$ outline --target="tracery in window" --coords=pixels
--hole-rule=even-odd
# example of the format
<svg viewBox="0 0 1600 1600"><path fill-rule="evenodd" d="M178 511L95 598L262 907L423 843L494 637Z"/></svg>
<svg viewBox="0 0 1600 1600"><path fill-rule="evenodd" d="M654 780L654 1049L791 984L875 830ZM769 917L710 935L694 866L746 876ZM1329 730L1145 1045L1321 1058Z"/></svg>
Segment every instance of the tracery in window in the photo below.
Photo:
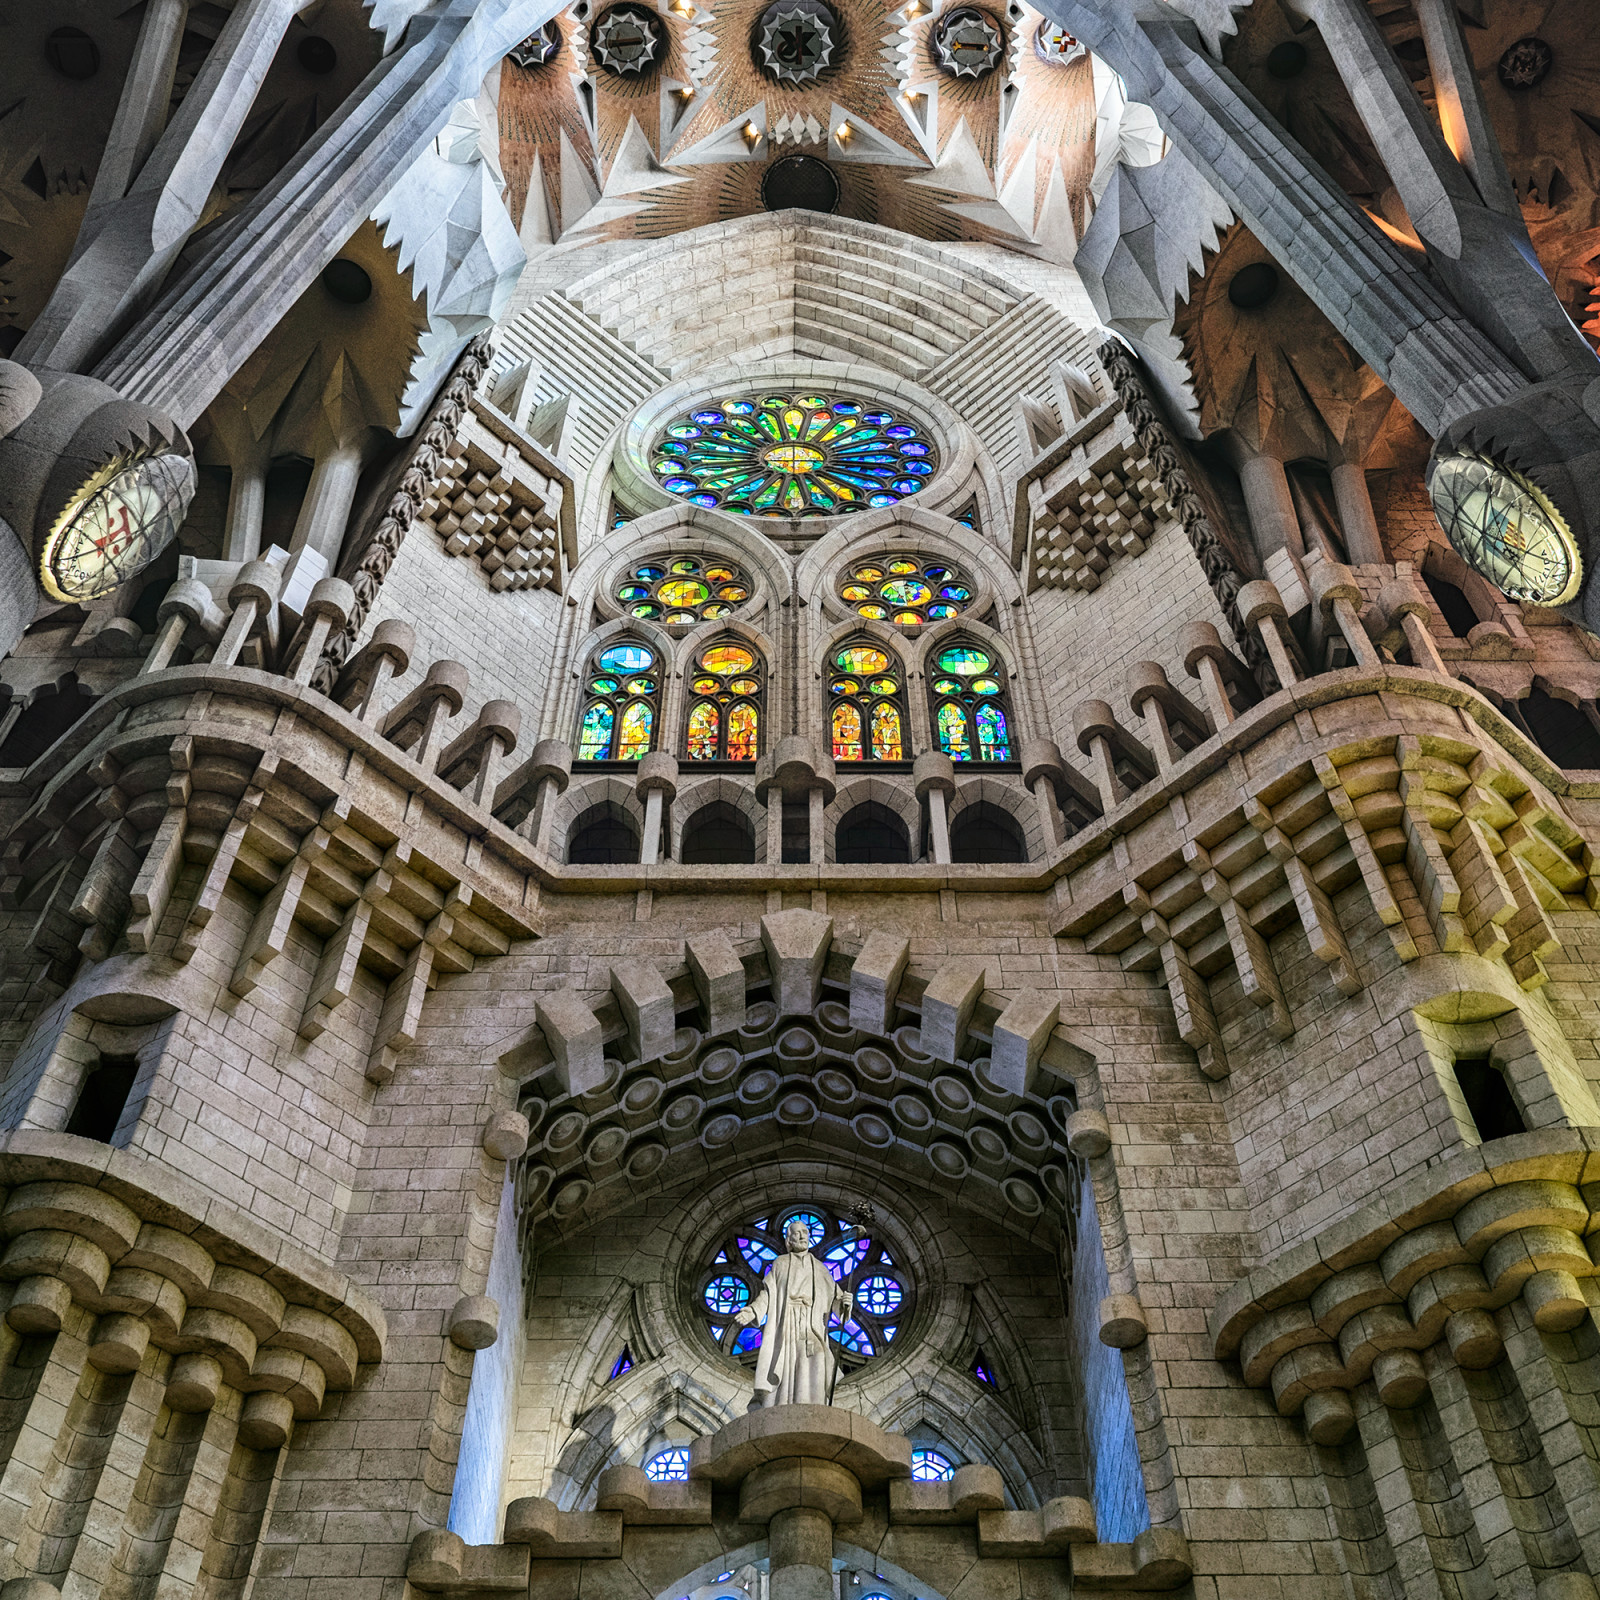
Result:
<svg viewBox="0 0 1600 1600"><path fill-rule="evenodd" d="M939 748L955 762L982 761L1005 762L1014 760L1015 738L1003 669L991 652L965 640L941 648L934 657L930 678L932 724Z"/></svg>
<svg viewBox="0 0 1600 1600"><path fill-rule="evenodd" d="M754 1298L770 1265L785 1248L785 1232L793 1220L803 1221L811 1232L812 1252L826 1264L834 1280L855 1297L852 1316L830 1321L829 1335L845 1368L852 1369L886 1351L907 1323L915 1306L915 1285L909 1273L896 1262L884 1241L871 1228L854 1225L826 1206L810 1204L763 1212L719 1237L695 1281L694 1301L711 1337L725 1352L752 1366L763 1335L760 1326L737 1328L732 1317Z"/></svg>
<svg viewBox="0 0 1600 1600"><path fill-rule="evenodd" d="M636 564L615 586L614 597L633 616L671 627L688 627L699 621L727 617L749 602L755 586L740 566L718 559L681 557L646 561Z"/></svg>
<svg viewBox="0 0 1600 1600"><path fill-rule="evenodd" d="M640 641L625 639L601 647L592 657L585 679L585 703L580 719L575 760L581 761L639 760L653 748L659 717L661 674L656 650Z"/></svg>
<svg viewBox="0 0 1600 1600"><path fill-rule="evenodd" d="M911 1473L913 1481L929 1482L950 1480L954 1474L956 1463L945 1454L935 1449L918 1447L912 1450Z"/></svg>
<svg viewBox="0 0 1600 1600"><path fill-rule="evenodd" d="M648 1479L654 1482L687 1481L689 1474L690 1450L683 1446L672 1446L658 1452L645 1462L643 1469Z"/></svg>
<svg viewBox="0 0 1600 1600"><path fill-rule="evenodd" d="M703 405L669 423L651 453L651 466L662 488L699 506L745 515L808 518L890 506L919 491L937 468L937 451L921 425L870 401L815 393L738 396Z"/></svg>
<svg viewBox="0 0 1600 1600"><path fill-rule="evenodd" d="M756 652L737 640L721 639L698 651L690 681L690 708L686 725L685 750L688 760L753 762L760 753L765 684L765 666Z"/></svg>
<svg viewBox="0 0 1600 1600"><path fill-rule="evenodd" d="M881 646L866 640L854 640L835 652L830 663L830 730L834 760L857 763L900 761L907 758L903 680L899 666Z"/></svg>
<svg viewBox="0 0 1600 1600"><path fill-rule="evenodd" d="M851 563L837 587L839 596L850 609L867 620L885 622L913 633L929 623L960 615L976 597L976 586L956 567L941 559L910 553L884 555Z"/></svg>

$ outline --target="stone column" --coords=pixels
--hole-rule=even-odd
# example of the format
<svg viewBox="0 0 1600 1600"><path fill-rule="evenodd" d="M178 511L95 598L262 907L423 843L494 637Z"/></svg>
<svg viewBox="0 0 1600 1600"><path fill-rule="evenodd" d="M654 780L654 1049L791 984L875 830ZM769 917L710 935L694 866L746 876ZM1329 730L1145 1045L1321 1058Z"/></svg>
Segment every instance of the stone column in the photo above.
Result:
<svg viewBox="0 0 1600 1600"><path fill-rule="evenodd" d="M91 207L117 201L124 197L164 128L171 99L180 44L187 15L187 0L147 0L135 51L125 79L116 115L88 203Z"/></svg>
<svg viewBox="0 0 1600 1600"><path fill-rule="evenodd" d="M1377 525L1364 469L1359 462L1342 462L1330 467L1330 476L1348 553L1354 564L1381 563L1386 559L1382 541Z"/></svg>
<svg viewBox="0 0 1600 1600"><path fill-rule="evenodd" d="M665 752L657 751L646 755L640 762L636 782L637 792L643 800L645 813L640 855L642 866L658 863L666 854L662 847L662 828L665 804L675 797L679 767L675 758Z"/></svg>
<svg viewBox="0 0 1600 1600"><path fill-rule="evenodd" d="M769 1545L772 1600L832 1600L833 1588L831 1567L833 1540L833 1524L826 1512L808 1507L797 1506L775 1513L769 1525Z"/></svg>
<svg viewBox="0 0 1600 1600"><path fill-rule="evenodd" d="M223 560L244 562L254 560L259 556L265 504L266 464L258 459L235 467L232 477L223 546Z"/></svg>
<svg viewBox="0 0 1600 1600"><path fill-rule="evenodd" d="M929 853L936 864L950 864L952 857L948 819L948 801L955 789L954 766L950 757L940 752L929 751L917 757L913 767L913 781L918 799L927 801L929 816Z"/></svg>
<svg viewBox="0 0 1600 1600"><path fill-rule="evenodd" d="M781 861L782 809L787 799L804 797L808 808L809 857L813 865L820 862L823 852L823 812L836 793L835 767L831 756L823 755L811 739L797 735L781 739L774 749L758 761L755 773L756 798L768 807L768 837L769 861Z"/></svg>
<svg viewBox="0 0 1600 1600"><path fill-rule="evenodd" d="M291 553L308 546L324 557L330 572L336 570L361 471L361 453L358 443L342 443L317 458L291 541Z"/></svg>

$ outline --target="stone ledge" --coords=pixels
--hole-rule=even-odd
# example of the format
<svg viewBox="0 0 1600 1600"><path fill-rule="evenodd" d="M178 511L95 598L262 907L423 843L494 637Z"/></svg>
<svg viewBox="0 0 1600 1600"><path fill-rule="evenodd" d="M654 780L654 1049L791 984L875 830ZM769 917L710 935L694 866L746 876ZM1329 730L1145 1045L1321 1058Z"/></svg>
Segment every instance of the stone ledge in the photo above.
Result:
<svg viewBox="0 0 1600 1600"><path fill-rule="evenodd" d="M903 1435L891 1434L862 1417L837 1407L795 1405L760 1409L747 1413L713 1434L692 1441L690 1448L690 1477L726 1487L739 1482L762 1463L795 1457L836 1462L851 1472L865 1488L877 1488L892 1479L911 1478L911 1441Z"/></svg>

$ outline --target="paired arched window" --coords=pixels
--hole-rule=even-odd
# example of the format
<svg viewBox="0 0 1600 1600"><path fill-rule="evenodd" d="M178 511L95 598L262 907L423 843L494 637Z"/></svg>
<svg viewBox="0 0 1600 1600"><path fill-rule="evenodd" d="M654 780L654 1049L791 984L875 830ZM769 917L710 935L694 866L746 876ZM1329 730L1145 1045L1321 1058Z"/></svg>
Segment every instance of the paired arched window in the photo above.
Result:
<svg viewBox="0 0 1600 1600"><path fill-rule="evenodd" d="M758 653L737 639L724 638L697 651L690 676L690 698L685 737L685 755L690 761L754 762L760 753L765 699L765 667Z"/></svg>
<svg viewBox="0 0 1600 1600"><path fill-rule="evenodd" d="M577 761L639 760L654 747L658 730L662 672L657 650L640 640L626 637L600 647L592 657L585 678L585 700L578 733Z"/></svg>
<svg viewBox="0 0 1600 1600"><path fill-rule="evenodd" d="M908 759L903 676L900 666L880 645L868 639L856 639L835 651L830 662L829 686L831 747L834 761L856 763L896 762Z"/></svg>
<svg viewBox="0 0 1600 1600"><path fill-rule="evenodd" d="M939 647L929 665L931 723L938 748L955 762L978 761L1008 762L1015 759L1015 742L1004 670L992 652L966 639Z"/></svg>

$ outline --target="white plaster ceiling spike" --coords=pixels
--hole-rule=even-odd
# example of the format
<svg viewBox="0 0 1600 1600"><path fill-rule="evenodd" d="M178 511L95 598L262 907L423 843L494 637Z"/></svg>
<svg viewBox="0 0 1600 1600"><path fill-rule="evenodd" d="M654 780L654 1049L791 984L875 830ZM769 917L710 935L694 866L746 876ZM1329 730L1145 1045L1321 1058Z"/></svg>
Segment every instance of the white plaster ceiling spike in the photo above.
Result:
<svg viewBox="0 0 1600 1600"><path fill-rule="evenodd" d="M829 134L829 155L835 161L925 168L932 164L924 156L908 149L834 102L830 107Z"/></svg>
<svg viewBox="0 0 1600 1600"><path fill-rule="evenodd" d="M999 190L998 198L1001 205L1010 213L1023 233L1031 239L1034 233L1037 185L1038 139L1035 135L1029 141Z"/></svg>
<svg viewBox="0 0 1600 1600"><path fill-rule="evenodd" d="M1035 231L1035 244L1045 258L1065 266L1073 264L1078 242L1071 204L1059 158L1053 158L1043 203L1040 209Z"/></svg>
<svg viewBox="0 0 1600 1600"><path fill-rule="evenodd" d="M891 92L892 101L931 163L938 161L938 103L939 91L936 83L930 82L919 84L908 83L897 93Z"/></svg>
<svg viewBox="0 0 1600 1600"><path fill-rule="evenodd" d="M599 191L589 170L589 166L573 145L566 129L560 131L561 231L563 237L574 229L599 200Z"/></svg>
<svg viewBox="0 0 1600 1600"><path fill-rule="evenodd" d="M630 116L628 125L606 178L602 197L609 198L640 193L690 181L687 176L669 172L659 163L637 118Z"/></svg>
<svg viewBox="0 0 1600 1600"><path fill-rule="evenodd" d="M993 180L965 117L961 116L936 161L933 172L923 177L906 180L912 184L944 189L957 193L992 201L996 195Z"/></svg>
<svg viewBox="0 0 1600 1600"><path fill-rule="evenodd" d="M556 231L551 222L551 207L543 173L542 152L535 151L519 234L524 249L530 256L536 252L550 247L556 242Z"/></svg>
<svg viewBox="0 0 1600 1600"><path fill-rule="evenodd" d="M682 152L673 154L672 161L673 166L724 164L764 160L767 124L766 102L763 101L721 126ZM754 138L747 136L746 129L753 126L757 132Z"/></svg>

